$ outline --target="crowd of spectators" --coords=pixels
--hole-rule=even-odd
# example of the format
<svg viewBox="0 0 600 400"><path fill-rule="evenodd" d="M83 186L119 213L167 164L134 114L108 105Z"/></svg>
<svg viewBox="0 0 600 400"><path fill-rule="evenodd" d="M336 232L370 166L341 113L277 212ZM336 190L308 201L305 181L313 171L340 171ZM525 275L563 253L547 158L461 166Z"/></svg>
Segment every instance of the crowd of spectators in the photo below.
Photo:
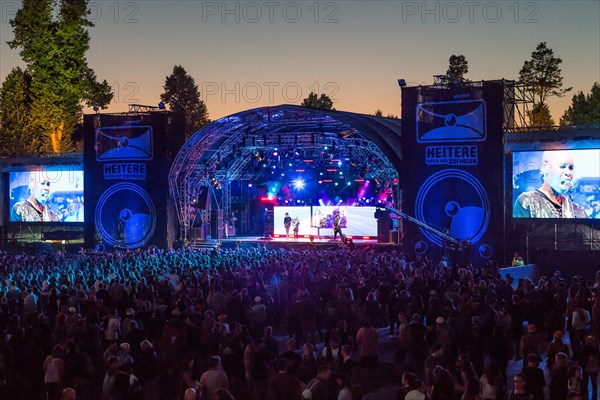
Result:
<svg viewBox="0 0 600 400"><path fill-rule="evenodd" d="M408 262L401 253L342 247L333 249L271 250L258 246L232 250L162 250L60 253L41 255L0 253L0 399L184 400L361 399L366 385L360 380L361 372L382 369L379 352L382 333L395 344L394 360L400 386L397 399L412 400L544 400L588 399L590 381L593 400L597 400L597 379L599 364L600 310L599 283L575 277L566 279L558 273L538 281L503 279L493 261L481 268L452 266L423 259ZM523 359L523 370L507 383L508 362Z"/></svg>

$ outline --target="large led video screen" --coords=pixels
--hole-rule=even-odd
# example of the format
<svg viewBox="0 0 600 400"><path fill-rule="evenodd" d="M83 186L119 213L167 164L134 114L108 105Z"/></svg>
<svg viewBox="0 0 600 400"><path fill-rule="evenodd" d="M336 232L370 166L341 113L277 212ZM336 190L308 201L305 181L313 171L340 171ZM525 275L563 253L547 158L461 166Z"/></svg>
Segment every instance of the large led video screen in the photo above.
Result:
<svg viewBox="0 0 600 400"><path fill-rule="evenodd" d="M311 232L311 208L307 206L290 207L282 206L276 206L274 209L274 235L286 236L286 233L291 237L294 233L294 228L298 223L298 235L309 235ZM286 217L290 218L287 222L289 222L289 230L286 232Z"/></svg>
<svg viewBox="0 0 600 400"><path fill-rule="evenodd" d="M10 222L19 222L36 223L40 222L59 223L79 223L84 222L84 176L82 167L73 165L34 166L18 171L9 172L9 184Z"/></svg>
<svg viewBox="0 0 600 400"><path fill-rule="evenodd" d="M344 235L355 236L362 236L377 237L377 220L375 216L376 207L328 206L315 206L313 209L313 225L320 226L320 236L333 235L333 222L336 213L340 213L340 226ZM331 230L327 234L327 229Z"/></svg>
<svg viewBox="0 0 600 400"><path fill-rule="evenodd" d="M572 150L522 151L513 153L513 196L512 200L513 218L558 219L600 219L600 149L574 149Z"/></svg>

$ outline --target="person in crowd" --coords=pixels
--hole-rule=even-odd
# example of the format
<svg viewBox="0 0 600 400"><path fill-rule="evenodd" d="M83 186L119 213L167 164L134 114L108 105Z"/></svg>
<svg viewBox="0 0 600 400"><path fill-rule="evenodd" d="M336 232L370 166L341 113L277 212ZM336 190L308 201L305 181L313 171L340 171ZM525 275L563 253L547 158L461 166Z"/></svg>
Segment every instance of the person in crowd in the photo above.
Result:
<svg viewBox="0 0 600 400"><path fill-rule="evenodd" d="M317 371L317 359L314 350L314 346L309 343L305 343L303 347L302 361L299 367L299 377L303 382L308 383L315 375Z"/></svg>
<svg viewBox="0 0 600 400"><path fill-rule="evenodd" d="M356 342L357 343L361 360L361 366L365 368L372 368L377 366L378 348L379 337L377 331L372 327L372 323L370 319L366 318L362 327L357 331Z"/></svg>
<svg viewBox="0 0 600 400"><path fill-rule="evenodd" d="M524 366L521 372L525 377L525 385L524 387L526 391L532 394L534 400L544 400L544 388L546 385L544 374L541 368L539 368L539 357L534 353L529 353L526 358L526 366Z"/></svg>
<svg viewBox="0 0 600 400"><path fill-rule="evenodd" d="M278 373L271 377L268 384L268 400L279 400L296 399L300 398L302 392L306 386L300 379L288 372L288 361L284 358L279 358L277 361L275 366Z"/></svg>
<svg viewBox="0 0 600 400"><path fill-rule="evenodd" d="M61 345L57 344L52 349L51 353L44 361L42 367L44 374L44 383L48 400L59 400L62 392L62 386L64 382L64 369L65 363L63 358L64 356L64 349Z"/></svg>
<svg viewBox="0 0 600 400"><path fill-rule="evenodd" d="M600 366L600 352L598 349L598 345L596 337L590 335L585 338L585 345L582 350L579 362L583 368L583 372L582 387L587 389L589 381L591 385L592 400L597 400L598 396L598 388L597 379ZM588 398L587 390L581 390L584 399Z"/></svg>
<svg viewBox="0 0 600 400"><path fill-rule="evenodd" d="M431 385L433 380L433 371L437 365L447 368L446 360L444 354L444 346L440 343L434 343L432 353L425 360L425 368L424 370L425 382L427 385Z"/></svg>
<svg viewBox="0 0 600 400"><path fill-rule="evenodd" d="M450 400L454 398L455 390L455 385L454 380L450 371L445 368L441 366L436 366L433 371L433 379L432 383L429 388L428 393L429 399L434 400Z"/></svg>
<svg viewBox="0 0 600 400"><path fill-rule="evenodd" d="M490 361L485 368L480 380L481 394L483 400L498 400L503 399L505 382L505 378L500 372L495 361Z"/></svg>
<svg viewBox="0 0 600 400"><path fill-rule="evenodd" d="M68 387L64 389L63 388L61 400L76 400L77 398L76 391L74 388Z"/></svg>
<svg viewBox="0 0 600 400"><path fill-rule="evenodd" d="M354 362L352 358L352 351L350 345L344 345L341 349L342 359L337 373L344 373L351 377L353 376L354 368Z"/></svg>
<svg viewBox="0 0 600 400"><path fill-rule="evenodd" d="M216 400L216 392L220 389L227 389L229 385L228 377L222 369L220 363L220 358L217 356L210 357L209 370L203 373L200 378L199 384L201 391L201 395L204 399L211 400Z"/></svg>
<svg viewBox="0 0 600 400"><path fill-rule="evenodd" d="M555 357L555 361L552 369L549 387L549 400L557 400L566 398L568 393L568 356L564 353L558 353Z"/></svg>
<svg viewBox="0 0 600 400"><path fill-rule="evenodd" d="M406 312L402 311L398 313L398 334L396 338L397 340L397 347L395 356L395 360L401 367L405 363L411 341L411 330L410 326Z"/></svg>
<svg viewBox="0 0 600 400"><path fill-rule="evenodd" d="M514 385L514 389L510 391L506 394L506 400L533 400L531 393L527 392L524 387L526 382L525 381L525 376L520 373L514 375L513 381Z"/></svg>
<svg viewBox="0 0 600 400"><path fill-rule="evenodd" d="M591 322L589 311L587 310L583 299L578 299L572 313L571 323L572 329L571 343L575 359L581 357L581 352L584 346L584 341L587 335L587 325Z"/></svg>
<svg viewBox="0 0 600 400"><path fill-rule="evenodd" d="M474 376L469 378L465 387L465 390L460 400L484 400L480 394L480 390L479 381L477 377Z"/></svg>
<svg viewBox="0 0 600 400"><path fill-rule="evenodd" d="M410 385L410 389L406 395L404 400L425 400L426 396L424 392L425 388L423 381L419 379L415 379Z"/></svg>
<svg viewBox="0 0 600 400"><path fill-rule="evenodd" d="M328 383L332 376L330 367L327 365L323 365L318 368L318 372L316 378L312 379L306 386L302 393L302 398L307 398L313 400L328 400L333 397L331 391L331 385Z"/></svg>
<svg viewBox="0 0 600 400"><path fill-rule="evenodd" d="M574 364L569 366L568 371L568 379L567 384L569 393L575 392L580 394L585 398L587 398L587 394L584 394L584 386L582 377L581 368L579 365ZM597 390L597 384L595 385Z"/></svg>
<svg viewBox="0 0 600 400"><path fill-rule="evenodd" d="M350 376L344 373L340 373L336 379L337 384L340 389L337 396L337 400L352 400L352 389L350 381Z"/></svg>
<svg viewBox="0 0 600 400"><path fill-rule="evenodd" d="M417 379L418 379L417 375L409 371L405 371L402 375L401 380L401 386L396 397L396 400L405 400L407 394L411 389L412 383Z"/></svg>
<svg viewBox="0 0 600 400"><path fill-rule="evenodd" d="M569 354L569 346L563 342L563 331L554 331L552 341L547 345L546 350L547 361L546 364L548 371L551 372L553 367L556 354L560 353Z"/></svg>

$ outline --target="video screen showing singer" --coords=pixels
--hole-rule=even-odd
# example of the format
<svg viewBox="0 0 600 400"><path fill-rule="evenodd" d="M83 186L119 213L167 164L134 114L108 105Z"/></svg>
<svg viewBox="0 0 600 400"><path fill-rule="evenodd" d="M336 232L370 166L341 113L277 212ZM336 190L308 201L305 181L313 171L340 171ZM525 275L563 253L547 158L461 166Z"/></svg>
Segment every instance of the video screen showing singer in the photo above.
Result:
<svg viewBox="0 0 600 400"><path fill-rule="evenodd" d="M542 162L540 170L543 178L542 186L534 190L525 192L519 195L513 207L513 218L588 218L584 208L580 205L573 202L572 195L574 188L573 182L575 167L573 155L570 151L545 151L542 156Z"/></svg>

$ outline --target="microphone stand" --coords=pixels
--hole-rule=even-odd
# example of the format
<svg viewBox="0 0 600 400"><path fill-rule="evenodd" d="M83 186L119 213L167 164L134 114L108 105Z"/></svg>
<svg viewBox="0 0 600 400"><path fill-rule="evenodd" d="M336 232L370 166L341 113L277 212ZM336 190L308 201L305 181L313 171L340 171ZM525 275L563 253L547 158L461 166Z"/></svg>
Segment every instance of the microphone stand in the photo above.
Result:
<svg viewBox="0 0 600 400"><path fill-rule="evenodd" d="M565 201L562 208L563 208L563 218L573 218L575 217L574 213L573 200L571 192L571 190L569 190L564 197L565 197Z"/></svg>

